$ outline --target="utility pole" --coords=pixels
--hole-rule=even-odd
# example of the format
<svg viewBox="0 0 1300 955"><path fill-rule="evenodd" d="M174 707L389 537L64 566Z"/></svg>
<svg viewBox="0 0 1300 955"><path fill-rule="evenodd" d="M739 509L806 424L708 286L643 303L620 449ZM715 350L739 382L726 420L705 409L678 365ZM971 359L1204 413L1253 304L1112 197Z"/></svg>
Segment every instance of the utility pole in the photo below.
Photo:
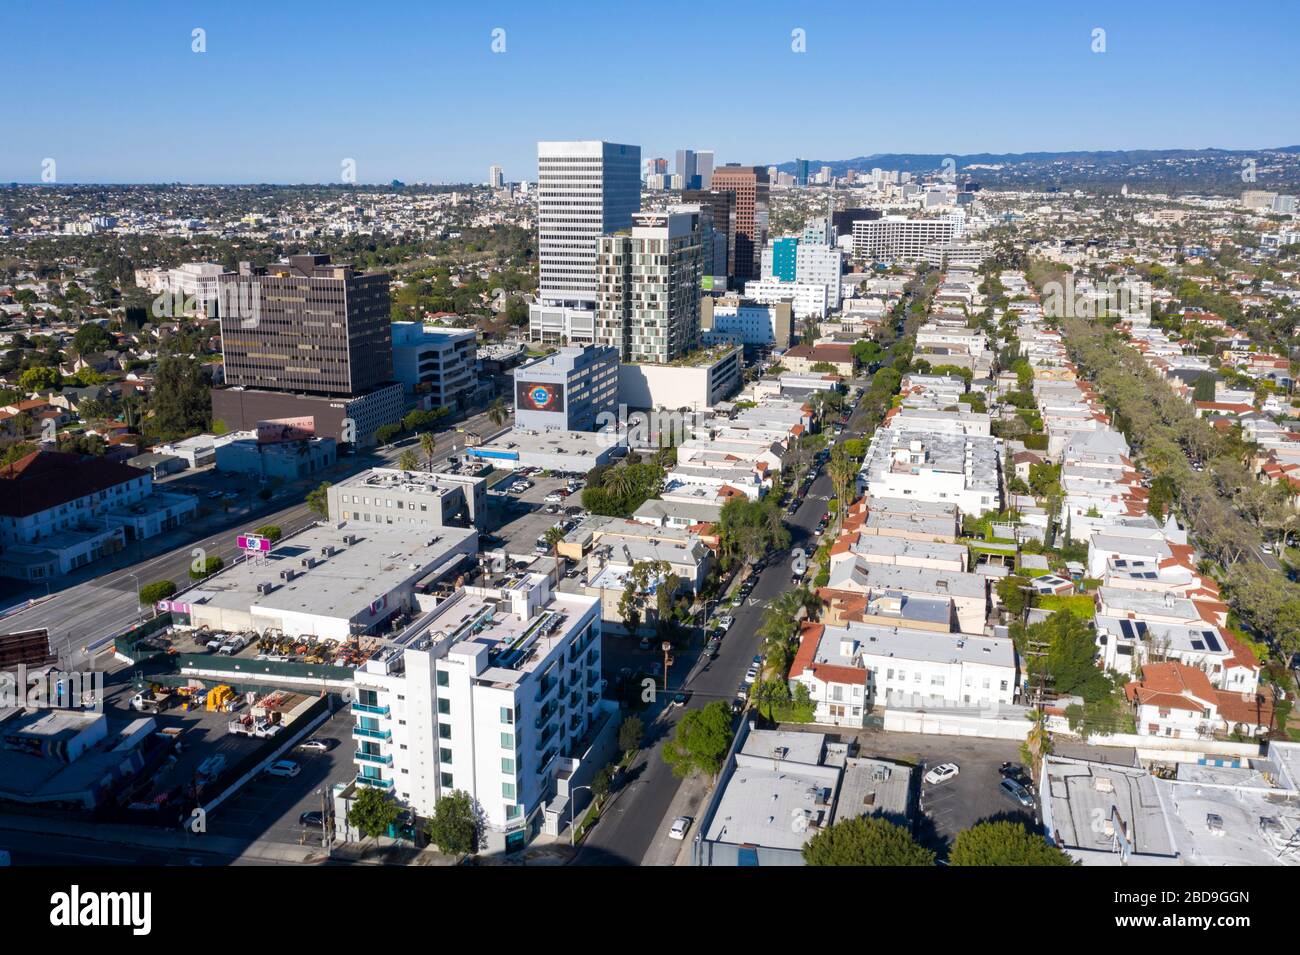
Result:
<svg viewBox="0 0 1300 955"><path fill-rule="evenodd" d="M669 655L673 645L670 641L664 640L661 646L664 656L663 681L663 690L666 695L668 686L668 676L670 657Z"/></svg>

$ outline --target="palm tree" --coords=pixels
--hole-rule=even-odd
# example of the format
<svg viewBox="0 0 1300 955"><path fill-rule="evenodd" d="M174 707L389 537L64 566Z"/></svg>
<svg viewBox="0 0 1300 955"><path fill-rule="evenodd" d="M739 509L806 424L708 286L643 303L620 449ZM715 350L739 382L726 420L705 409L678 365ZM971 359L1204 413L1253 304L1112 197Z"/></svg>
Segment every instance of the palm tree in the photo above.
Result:
<svg viewBox="0 0 1300 955"><path fill-rule="evenodd" d="M622 499L633 491L634 484L633 477L627 466L613 468L604 475L603 487L613 497Z"/></svg>
<svg viewBox="0 0 1300 955"><path fill-rule="evenodd" d="M419 461L418 457L413 449L408 448L403 451L399 457L398 466L402 471L409 471L414 470L419 466Z"/></svg>
<svg viewBox="0 0 1300 955"><path fill-rule="evenodd" d="M426 431L421 434L419 442L419 446L426 459L427 465L426 470L432 471L436 452L436 437L433 432Z"/></svg>
<svg viewBox="0 0 1300 955"><path fill-rule="evenodd" d="M1036 771L1039 763L1043 757L1051 754L1053 747L1050 733L1047 728L1045 715L1041 709L1035 709L1027 714L1027 718L1032 721L1033 725L1022 746L1022 756L1030 765L1031 771Z"/></svg>
<svg viewBox="0 0 1300 955"><path fill-rule="evenodd" d="M858 465L841 448L837 447L829 464L828 471L835 489L838 504L835 523L840 524L849 505L850 486L855 483L858 472Z"/></svg>
<svg viewBox="0 0 1300 955"><path fill-rule="evenodd" d="M487 413L489 420L496 426L500 427L508 418L508 412L504 398L498 396L488 406Z"/></svg>
<svg viewBox="0 0 1300 955"><path fill-rule="evenodd" d="M563 529L558 526L552 526L547 529L543 535L543 539L549 548L555 563L555 570L556 576L555 581L558 586L560 576L560 558L558 552L558 544L563 541L566 535Z"/></svg>

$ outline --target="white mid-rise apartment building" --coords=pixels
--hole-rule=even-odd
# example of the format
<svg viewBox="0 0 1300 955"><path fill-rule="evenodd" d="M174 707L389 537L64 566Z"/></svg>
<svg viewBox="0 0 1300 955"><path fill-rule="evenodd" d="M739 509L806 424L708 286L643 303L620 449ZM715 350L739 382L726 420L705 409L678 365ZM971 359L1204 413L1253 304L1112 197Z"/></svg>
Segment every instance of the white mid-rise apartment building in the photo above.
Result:
<svg viewBox="0 0 1300 955"><path fill-rule="evenodd" d="M800 282L785 282L774 280L748 281L744 287L744 296L760 304L773 304L785 301L791 302L794 316L799 319L821 319L826 317L829 305L829 288L823 284L808 284Z"/></svg>
<svg viewBox="0 0 1300 955"><path fill-rule="evenodd" d="M403 386L406 393L427 397L432 407L462 408L471 401L476 385L477 335L475 330L422 325L416 322L392 322L393 374Z"/></svg>
<svg viewBox="0 0 1300 955"><path fill-rule="evenodd" d="M960 223L952 216L924 219L912 219L900 216L887 216L876 220L858 220L853 223L853 256L857 260L890 259L913 261L925 258L927 249L936 244L946 244L961 236Z"/></svg>
<svg viewBox="0 0 1300 955"><path fill-rule="evenodd" d="M212 312L210 306L219 300L219 277L226 271L221 264L193 262L170 269L140 269L135 272L136 285L154 294L164 294L172 296L177 300L165 314L178 315L192 303L195 310Z"/></svg>
<svg viewBox="0 0 1300 955"><path fill-rule="evenodd" d="M482 811L487 851L519 850L545 826L548 807L567 787L594 735L611 716L601 699L601 619L597 598L552 591L548 575L526 574L504 578L490 585L462 587L417 620L382 654L368 661L355 675L356 784L383 789L420 816L430 816L440 798L456 791L467 792Z"/></svg>

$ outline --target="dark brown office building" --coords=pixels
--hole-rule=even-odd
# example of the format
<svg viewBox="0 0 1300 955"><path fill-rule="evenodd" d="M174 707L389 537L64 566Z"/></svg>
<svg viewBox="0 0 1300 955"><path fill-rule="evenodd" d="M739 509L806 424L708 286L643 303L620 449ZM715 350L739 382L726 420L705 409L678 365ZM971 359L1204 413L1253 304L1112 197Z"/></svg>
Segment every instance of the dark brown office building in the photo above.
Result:
<svg viewBox="0 0 1300 955"><path fill-rule="evenodd" d="M714 170L711 185L711 191L735 193L735 234L734 277L739 282L760 278L762 249L767 242L769 181L766 167L755 167L727 164Z"/></svg>
<svg viewBox="0 0 1300 955"><path fill-rule="evenodd" d="M393 381L388 275L379 273L360 273L349 266L332 264L328 255L297 255L263 268L241 263L239 271L220 276L221 329L226 385L323 396L356 396Z"/></svg>
<svg viewBox="0 0 1300 955"><path fill-rule="evenodd" d="M359 272L349 266L331 263L328 255L291 255L287 260L258 268L242 262L238 271L220 276L220 319L226 386L212 392L213 417L232 430L254 429L258 421L276 418L312 416L318 435L357 445L373 444L375 428L401 419L403 389L394 380L388 275Z"/></svg>
<svg viewBox="0 0 1300 955"><path fill-rule="evenodd" d="M711 211L713 229L725 238L727 251L726 258L726 274L730 277L735 277L736 219L736 193L728 191L721 191L712 188L705 190L682 190L682 203L701 205L706 210Z"/></svg>

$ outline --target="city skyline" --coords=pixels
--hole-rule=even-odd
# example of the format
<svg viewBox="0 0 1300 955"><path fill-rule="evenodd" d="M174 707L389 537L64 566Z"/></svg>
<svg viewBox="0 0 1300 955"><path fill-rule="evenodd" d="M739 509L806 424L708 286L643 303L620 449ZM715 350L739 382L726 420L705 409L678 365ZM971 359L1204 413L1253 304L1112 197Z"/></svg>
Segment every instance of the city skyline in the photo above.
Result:
<svg viewBox="0 0 1300 955"><path fill-rule="evenodd" d="M28 40L10 52L12 137L0 144L0 182L41 182L45 159L56 161L56 183L329 183L342 181L348 159L357 184L404 182L478 183L489 165L502 165L506 182L536 178L536 141L596 139L640 145L643 157L673 157L680 147L714 151L717 163L759 164L901 152L954 154L1155 148L1274 148L1300 138L1275 132L1300 126L1282 58L1259 58L1255 32L1225 9L1197 3L1184 19L1115 4L1079 13L1060 10L982 13L975 21L958 5L941 5L936 15L950 14L962 55L938 55L932 22L855 25L843 17L758 5L745 20L672 2L653 23L616 10L580 27L513 4L488 13L403 6L399 13L410 27L395 35L386 25L287 2L271 10L244 8L178 11L156 3L129 20L83 2L16 10L10 26ZM677 25L685 16L699 32L721 35L702 68L702 107L656 118L620 109L651 79L648 69L625 66L652 52L656 70L697 64L695 47L680 43ZM863 36L888 40L870 48L880 93L870 97L808 96L808 90L855 62ZM708 92L761 65L762 114L709 108ZM274 98L306 89L326 101L337 121L287 122ZM600 83L546 69L546 62L587 58L600 70ZM347 53L381 37L385 60L351 65ZM1140 88L1161 90L1158 110L1134 110L1129 93ZM1277 4L1270 11L1279 33L1300 22L1300 11ZM1245 60L1253 66L1248 73L1227 68ZM798 116L798 128L772 120ZM1105 52L1093 52L1102 29Z"/></svg>

